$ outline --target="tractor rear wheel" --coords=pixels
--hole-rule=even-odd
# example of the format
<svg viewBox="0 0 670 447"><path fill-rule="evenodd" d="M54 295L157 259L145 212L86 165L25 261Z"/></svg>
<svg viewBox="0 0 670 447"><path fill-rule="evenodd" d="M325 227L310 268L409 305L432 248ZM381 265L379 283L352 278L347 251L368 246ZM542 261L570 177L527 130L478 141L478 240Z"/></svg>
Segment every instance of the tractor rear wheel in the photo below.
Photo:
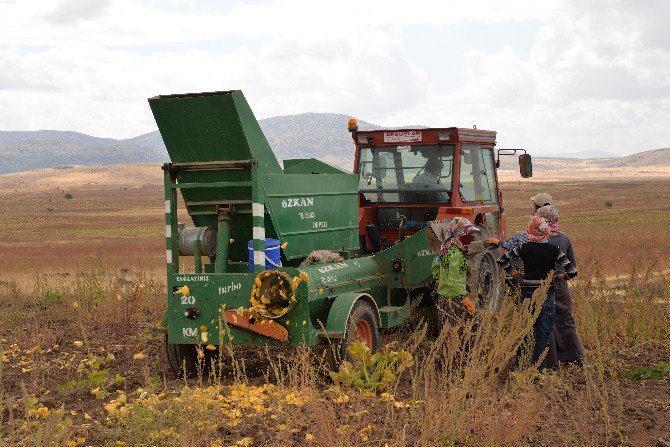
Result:
<svg viewBox="0 0 670 447"><path fill-rule="evenodd" d="M193 344L169 344L166 333L165 340L166 353L168 364L175 375L180 378L193 378L198 376L198 370L204 377L208 374L211 368L216 362L218 351L211 351ZM202 357L198 358L198 349L202 349Z"/></svg>
<svg viewBox="0 0 670 447"><path fill-rule="evenodd" d="M373 353L378 350L380 343L380 337L375 314L370 304L363 300L358 300L354 305L349 315L343 339L333 344L332 366L336 369L343 360L354 361L348 351L349 346L356 340L365 344Z"/></svg>
<svg viewBox="0 0 670 447"><path fill-rule="evenodd" d="M502 297L502 287L499 268L491 251L483 254L476 264L477 268L473 273L473 291L477 300L476 304L477 308L493 313L497 313L500 308Z"/></svg>

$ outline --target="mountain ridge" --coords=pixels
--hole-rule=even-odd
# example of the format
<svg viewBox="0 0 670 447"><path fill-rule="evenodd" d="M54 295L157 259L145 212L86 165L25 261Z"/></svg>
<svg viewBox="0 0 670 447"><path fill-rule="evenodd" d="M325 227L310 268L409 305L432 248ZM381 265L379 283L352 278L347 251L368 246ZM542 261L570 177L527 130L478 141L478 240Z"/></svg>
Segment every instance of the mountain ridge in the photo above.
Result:
<svg viewBox="0 0 670 447"><path fill-rule="evenodd" d="M74 131L40 130L36 131L0 131L0 173L18 172L64 165L77 165L94 166L116 164L149 163L163 163L169 159L159 132L155 131L125 139L101 138ZM349 115L333 113L309 113L279 116L259 120L259 124L278 159L299 158L318 158L350 169L353 156L353 144L346 126ZM537 161L536 166L541 167L545 160L582 160L587 157L595 163L605 167L620 168L627 167L670 166L670 149L664 148L641 152L623 157L606 157L609 153L601 151L585 151L562 154L558 157L537 156L533 158ZM359 130L377 130L385 127L359 120ZM412 125L402 127L418 129L426 126Z"/></svg>

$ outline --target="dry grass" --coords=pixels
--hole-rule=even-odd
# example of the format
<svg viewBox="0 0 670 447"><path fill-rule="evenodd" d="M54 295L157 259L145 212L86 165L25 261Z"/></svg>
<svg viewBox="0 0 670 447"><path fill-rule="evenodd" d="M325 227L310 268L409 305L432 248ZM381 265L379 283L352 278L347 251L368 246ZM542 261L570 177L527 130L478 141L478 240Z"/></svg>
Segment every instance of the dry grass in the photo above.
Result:
<svg viewBox="0 0 670 447"><path fill-rule="evenodd" d="M668 328L670 277L654 275L653 264L643 265L620 286L609 287L596 261L583 263L583 276L573 285L576 317L589 362L586 369L571 368L536 379L531 368L522 373L510 373L515 350L532 327L533 318L509 300L496 318L488 316L479 321L476 332L469 322L458 328L445 328L437 337L428 337L423 329L406 327L386 338L412 354L414 361L389 394L368 394L346 387L332 388L320 357L308 349L273 352L236 348L222 350L219 373L184 383L169 376L161 350L162 338L154 323L160 317L163 285L149 277L122 278L95 268L48 286L38 280L29 289L12 285L0 291L1 327L14 329L3 333L3 436L9 445L76 445L77 438L87 439L80 445L136 445L187 446L236 445L274 445L278 440L287 445L355 446L360 445L418 446L455 445L497 446L512 445L642 445L653 440L654 430L643 436L627 422L625 394L630 385L619 376L631 367L630 356L665 346L666 359L670 336ZM554 415L563 415L563 419L544 423ZM49 409L45 415L38 414L40 406ZM241 366L234 375L233 359Z"/></svg>
<svg viewBox="0 0 670 447"><path fill-rule="evenodd" d="M64 275L89 268L94 258L101 258L107 271L128 270L162 273L164 266L164 214L162 186L154 184L131 187L122 186L80 185L66 188L74 196L69 202L64 198L65 190L52 184L39 188L6 189L0 197L0 208L9 212L0 214L0 225L3 229L0 240L0 276L30 282L36 273L43 274ZM584 259L589 255L608 260L603 267L607 275L624 274L630 271L633 262L641 257L657 257L668 266L663 250L670 242L670 180L627 180L613 179L608 181L542 182L515 182L503 183L508 221L508 233L523 229L531 212L529 197L539 191L548 191L553 195L560 210L563 229L571 236L579 258ZM188 216L180 216L181 220L188 221Z"/></svg>
<svg viewBox="0 0 670 447"><path fill-rule="evenodd" d="M529 197L538 192L548 192L552 195L559 210L561 227L571 238L579 260L594 257L603 261L602 267L607 275L627 274L641 258L656 259L666 268L670 266L669 257L665 250L670 245L670 179L647 180L626 180L614 179L607 181L556 182L526 184L517 182L503 185L508 216L508 234L524 229L532 209Z"/></svg>
<svg viewBox="0 0 670 447"><path fill-rule="evenodd" d="M83 188L68 190L74 197L69 201L63 198L64 192L56 189L14 192L10 190L0 197L0 208L9 212L0 214L0 225L4 229L0 237L0 258L5 260L0 267L0 272L4 278L8 277L23 283L31 282L35 274L51 275L54 279L87 269L99 259L103 259L105 270L119 272L123 269L135 271L161 271L164 267L164 225L162 221L162 189L157 186L125 189Z"/></svg>
<svg viewBox="0 0 670 447"><path fill-rule="evenodd" d="M472 328L468 325L429 338L419 326L406 327L385 337L413 355L414 365L404 372L391 395L367 395L352 389L332 389L322 358L307 349L268 352L237 347L223 350L218 374L186 382L171 377L162 352L163 334L156 326L164 308L162 190L155 186L133 189L77 189L70 202L54 197L41 190L0 197L0 206L13 212L0 216L4 231L0 239L0 344L0 445L152 445L171 446L266 445L372 446L601 445L653 445L670 421L670 391L666 380L632 382L621 378L621 372L670 360L669 300L670 287L663 247L669 244L669 181L645 182L504 185L511 229L521 227L530 211L528 197L539 191L550 191L559 203L564 230L571 235L580 259L581 276L572 284L577 324L587 353L587 368L568 368L537 379L531 373L509 374L513 354L533 321L510 301L498 317L482 320L472 347L462 345ZM614 273L622 276L618 283L607 280Z"/></svg>

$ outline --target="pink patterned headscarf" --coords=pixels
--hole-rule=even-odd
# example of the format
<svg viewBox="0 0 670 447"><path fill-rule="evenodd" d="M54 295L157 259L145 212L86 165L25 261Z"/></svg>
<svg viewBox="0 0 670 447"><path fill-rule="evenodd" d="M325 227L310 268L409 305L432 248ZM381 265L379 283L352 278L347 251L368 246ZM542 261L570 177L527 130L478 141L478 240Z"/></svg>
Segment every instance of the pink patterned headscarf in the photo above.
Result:
<svg viewBox="0 0 670 447"><path fill-rule="evenodd" d="M528 224L526 232L527 240L530 242L541 242L546 241L548 237L550 232L549 224L543 217L537 216L533 216L530 220Z"/></svg>
<svg viewBox="0 0 670 447"><path fill-rule="evenodd" d="M552 205L545 205L537 210L536 215L542 217L547 220L550 228L550 235L556 236L561 234L559 226L559 214L557 209Z"/></svg>
<svg viewBox="0 0 670 447"><path fill-rule="evenodd" d="M467 250L460 237L476 232L481 231L466 218L462 217L457 217L455 218L451 218L447 223L444 233L444 241L440 249L440 255L444 255L449 249L455 246L465 251Z"/></svg>

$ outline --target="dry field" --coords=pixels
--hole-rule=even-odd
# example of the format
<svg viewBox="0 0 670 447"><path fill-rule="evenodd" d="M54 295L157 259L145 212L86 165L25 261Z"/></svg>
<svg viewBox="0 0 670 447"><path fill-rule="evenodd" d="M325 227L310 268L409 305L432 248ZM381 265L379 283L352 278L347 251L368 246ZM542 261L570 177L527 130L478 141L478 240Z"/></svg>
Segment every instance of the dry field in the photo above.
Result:
<svg viewBox="0 0 670 447"><path fill-rule="evenodd" d="M129 270L161 273L164 267L162 174L159 165L128 165L120 167L80 167L62 170L53 169L0 176L0 229L0 259L7 260L0 265L0 275L31 282L37 274L62 274L71 273L91 265L92 261L102 262L107 271ZM553 195L560 212L563 230L571 236L580 259L585 259L592 254L602 261L608 275L625 274L639 258L658 258L664 263L666 247L670 246L670 177L636 179L627 177L602 180L577 180L572 178L562 181L514 180L504 177L502 186L508 219L508 234L524 229L532 208L528 198L537 192L548 192ZM73 198L67 201L64 194L71 194Z"/></svg>
<svg viewBox="0 0 670 447"><path fill-rule="evenodd" d="M78 173L36 173L0 176L0 351L0 446L226 446L230 445L385 446L624 445L651 446L670 439L670 286L665 249L670 246L670 179L609 179L601 181L527 182L508 181L503 185L511 230L521 229L530 211L529 197L540 190L552 193L560 209L563 229L571 235L581 264L581 276L573 285L575 316L588 355L586 368L568 367L538 378L530 372L510 373L510 359L523 334L530 332L533 319L508 302L498 319L485 319L477 333L479 338L466 357L457 331L444 330L440 335L426 335L417 320L384 338L393 343L386 356L405 351L414 361L399 372L399 380L384 390L331 385L326 367L312 351L298 350L279 353L239 349L223 349L215 373L188 381L174 379L164 359L162 333L155 325L162 313L164 296L163 198L160 172L138 167L129 171L89 168L87 181L80 182ZM606 281L617 274L620 281Z"/></svg>
<svg viewBox="0 0 670 447"><path fill-rule="evenodd" d="M0 273L21 281L33 281L35 274L64 275L90 267L93 260L100 261L104 259L104 268L110 272L125 269L152 271L163 266L158 261L164 249L163 211L162 172L159 166L133 165L120 168L91 168L53 169L0 176L0 210L0 224L4 229L0 238L0 258L4 260ZM69 194L73 197L67 201L65 194Z"/></svg>
<svg viewBox="0 0 670 447"><path fill-rule="evenodd" d="M508 225L513 231L523 229L532 210L529 198L537 192L549 192L553 197L558 208L562 230L570 235L579 260L593 257L601 261L608 275L627 274L640 258L655 259L666 268L670 263L667 251L670 247L670 178L649 179L615 179L591 181L580 181L569 179L562 182L512 182L503 184L505 205L509 215Z"/></svg>

